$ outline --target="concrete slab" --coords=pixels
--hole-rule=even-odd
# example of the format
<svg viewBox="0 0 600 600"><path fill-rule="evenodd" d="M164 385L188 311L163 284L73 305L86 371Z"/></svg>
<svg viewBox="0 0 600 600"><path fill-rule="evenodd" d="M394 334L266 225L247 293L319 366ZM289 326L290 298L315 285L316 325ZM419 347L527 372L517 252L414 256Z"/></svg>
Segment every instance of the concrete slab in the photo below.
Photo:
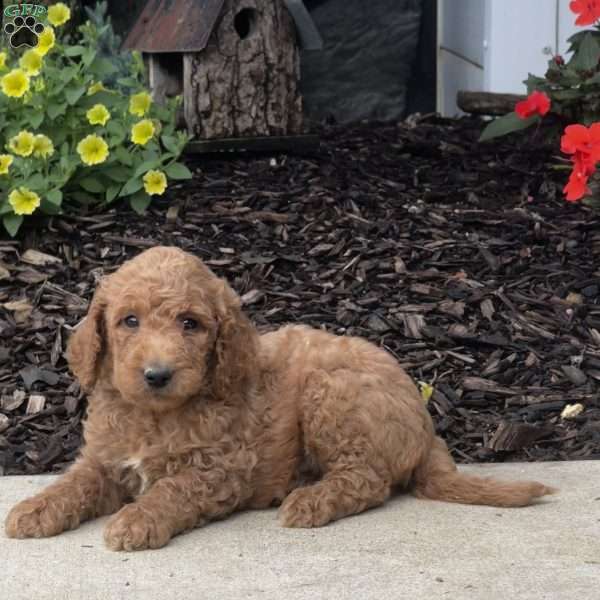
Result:
<svg viewBox="0 0 600 600"><path fill-rule="evenodd" d="M82 526L79 530L44 540L14 541L0 535L0 595L8 600L47 600L194 599L227 600L231 599L302 600L306 599L361 600L437 599L468 600L510 599L527 600L596 600L600 594L600 460L565 463L514 464L469 466L467 471L515 479L535 478L560 488L562 493L536 506L523 509L502 509L454 505L399 496L380 508L317 530L291 530L278 527L275 511L246 512L174 539L165 549L135 553L112 553L103 547L101 534L106 518ZM45 486L52 477L0 477L0 518L3 522L9 508L17 501Z"/></svg>

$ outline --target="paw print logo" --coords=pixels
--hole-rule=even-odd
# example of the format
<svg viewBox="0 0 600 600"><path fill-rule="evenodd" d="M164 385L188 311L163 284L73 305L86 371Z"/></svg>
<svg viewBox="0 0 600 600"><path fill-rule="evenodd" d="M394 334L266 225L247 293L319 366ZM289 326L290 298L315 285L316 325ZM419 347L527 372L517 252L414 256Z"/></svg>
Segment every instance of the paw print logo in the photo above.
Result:
<svg viewBox="0 0 600 600"><path fill-rule="evenodd" d="M43 32L45 28L43 24L37 21L35 17L31 16L24 17L17 16L12 23L5 24L4 31L8 36L10 45L14 48L18 48L24 46L32 48L37 45L39 35Z"/></svg>

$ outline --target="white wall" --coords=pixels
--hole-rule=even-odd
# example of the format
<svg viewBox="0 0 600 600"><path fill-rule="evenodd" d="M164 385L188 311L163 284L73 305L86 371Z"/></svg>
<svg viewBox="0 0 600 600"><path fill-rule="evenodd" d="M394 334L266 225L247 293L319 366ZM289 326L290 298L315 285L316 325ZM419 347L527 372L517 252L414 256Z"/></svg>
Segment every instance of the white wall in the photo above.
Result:
<svg viewBox="0 0 600 600"><path fill-rule="evenodd" d="M457 90L485 91L509 93L525 93L523 82L530 73L544 76L550 56L557 53L565 53L567 46L566 39L580 29L573 24L576 17L569 9L569 0L438 0L438 109L444 116L452 116L459 112L455 102Z"/></svg>

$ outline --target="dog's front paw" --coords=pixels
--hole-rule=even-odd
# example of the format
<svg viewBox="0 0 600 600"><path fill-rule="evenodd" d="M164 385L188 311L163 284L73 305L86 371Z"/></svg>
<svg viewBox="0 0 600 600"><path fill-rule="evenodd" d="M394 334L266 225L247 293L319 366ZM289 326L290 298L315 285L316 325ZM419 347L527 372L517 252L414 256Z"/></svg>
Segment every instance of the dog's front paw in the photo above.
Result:
<svg viewBox="0 0 600 600"><path fill-rule="evenodd" d="M69 512L59 498L42 494L20 502L8 514L5 524L5 530L8 537L21 539L28 538L40 538L56 535L66 530L76 528L79 524L79 520L76 515L68 514Z"/></svg>
<svg viewBox="0 0 600 600"><path fill-rule="evenodd" d="M279 518L280 522L284 527L305 528L321 527L329 522L332 518L331 511L326 508L320 500L319 496L315 489L315 485L294 489L284 500L279 510Z"/></svg>
<svg viewBox="0 0 600 600"><path fill-rule="evenodd" d="M104 540L109 549L117 551L123 550L128 551L159 548L167 544L172 534L164 522L159 524L159 520L148 511L136 504L132 503L124 507L110 519L104 532Z"/></svg>

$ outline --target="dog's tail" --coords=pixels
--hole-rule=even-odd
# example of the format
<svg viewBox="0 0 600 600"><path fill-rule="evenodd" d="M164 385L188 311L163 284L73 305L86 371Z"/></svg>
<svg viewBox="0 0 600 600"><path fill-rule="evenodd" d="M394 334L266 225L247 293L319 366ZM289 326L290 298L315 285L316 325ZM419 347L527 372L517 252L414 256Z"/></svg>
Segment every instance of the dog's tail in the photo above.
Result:
<svg viewBox="0 0 600 600"><path fill-rule="evenodd" d="M430 452L421 465L416 468L414 475L414 494L418 497L467 504L477 504L501 507L518 507L530 505L535 499L555 492L556 490L537 482L528 481L522 482L506 482L464 474L458 471L444 441L437 436L434 441Z"/></svg>

